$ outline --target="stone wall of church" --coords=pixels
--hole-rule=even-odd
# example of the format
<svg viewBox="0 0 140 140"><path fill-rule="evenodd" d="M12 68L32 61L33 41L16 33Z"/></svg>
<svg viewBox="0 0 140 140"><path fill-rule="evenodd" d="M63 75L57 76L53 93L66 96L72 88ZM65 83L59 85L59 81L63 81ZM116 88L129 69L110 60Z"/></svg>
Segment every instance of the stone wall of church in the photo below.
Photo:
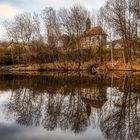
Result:
<svg viewBox="0 0 140 140"><path fill-rule="evenodd" d="M106 42L107 39L105 35L96 35L92 36L82 37L80 43L81 41L81 47L83 48L92 47L96 47L101 46L106 47L106 44L107 40Z"/></svg>

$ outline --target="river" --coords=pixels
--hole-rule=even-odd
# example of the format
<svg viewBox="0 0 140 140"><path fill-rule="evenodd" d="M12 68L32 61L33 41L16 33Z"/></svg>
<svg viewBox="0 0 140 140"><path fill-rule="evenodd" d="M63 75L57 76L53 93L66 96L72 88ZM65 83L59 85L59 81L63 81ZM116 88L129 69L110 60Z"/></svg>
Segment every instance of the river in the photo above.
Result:
<svg viewBox="0 0 140 140"><path fill-rule="evenodd" d="M140 138L140 73L109 73L105 75L100 75L98 74L92 75L84 73L81 74L69 72L71 73L38 73L30 74L32 73L13 74L7 73L0 74L0 140L139 140Z"/></svg>

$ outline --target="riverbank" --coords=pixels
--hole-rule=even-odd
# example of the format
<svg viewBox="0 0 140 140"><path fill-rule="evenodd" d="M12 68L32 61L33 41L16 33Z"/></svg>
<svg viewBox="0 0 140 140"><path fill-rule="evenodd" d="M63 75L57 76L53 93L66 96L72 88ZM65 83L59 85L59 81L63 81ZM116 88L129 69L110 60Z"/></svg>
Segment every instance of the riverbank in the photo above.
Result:
<svg viewBox="0 0 140 140"><path fill-rule="evenodd" d="M115 61L112 67L111 61L110 63L109 61L106 66L109 72L110 71L140 71L140 64L136 63L130 64L132 63L126 64L125 64L120 61L118 62L119 61Z"/></svg>
<svg viewBox="0 0 140 140"><path fill-rule="evenodd" d="M69 62L64 62L66 63L62 62L61 63L59 62L54 62L56 63L39 64L24 64L14 65L4 66L0 66L0 71L30 71L63 71L61 72L66 71L88 71L92 72L91 67L92 66L95 64L91 62L82 63L80 67L80 70L77 63ZM140 65L134 65L126 64L128 65L120 64L118 65L114 64L113 68L110 63L107 63L101 66L97 66L97 67L96 71L100 73L105 73L109 71L140 71Z"/></svg>
<svg viewBox="0 0 140 140"><path fill-rule="evenodd" d="M0 71L79 71L79 69L78 64L70 62L66 63L67 62L63 63L65 62L55 62L55 63L39 64L24 64L14 65L4 66L0 66ZM86 63L87 64L82 64L80 67L80 71L87 71L89 67L90 64Z"/></svg>

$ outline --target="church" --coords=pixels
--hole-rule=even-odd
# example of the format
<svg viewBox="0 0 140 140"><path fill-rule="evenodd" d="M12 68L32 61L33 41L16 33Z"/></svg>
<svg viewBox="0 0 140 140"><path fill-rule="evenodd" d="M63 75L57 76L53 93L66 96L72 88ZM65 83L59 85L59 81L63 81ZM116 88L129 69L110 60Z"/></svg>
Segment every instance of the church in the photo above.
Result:
<svg viewBox="0 0 140 140"><path fill-rule="evenodd" d="M107 35L103 29L101 29L103 28L99 26L95 27L91 27L90 19L87 19L86 24L86 29L82 35L81 34L80 42L81 48L85 48L96 47L104 47L104 48L106 47L107 39Z"/></svg>

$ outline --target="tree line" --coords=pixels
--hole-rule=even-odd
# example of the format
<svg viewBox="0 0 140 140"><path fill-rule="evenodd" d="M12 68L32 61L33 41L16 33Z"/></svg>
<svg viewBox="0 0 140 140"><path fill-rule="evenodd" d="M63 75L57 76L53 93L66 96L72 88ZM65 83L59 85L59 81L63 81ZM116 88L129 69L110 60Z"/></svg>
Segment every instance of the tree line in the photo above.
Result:
<svg viewBox="0 0 140 140"><path fill-rule="evenodd" d="M108 36L108 41L113 41L114 39L121 38L123 43L123 59L124 63L131 63L134 58L135 53L135 49L139 49L140 47L139 30L140 32L140 4L138 0L107 0L105 4L100 8L96 14L89 11L84 7L80 5L74 5L69 8L61 8L57 10L52 7L45 7L40 14L38 13L23 13L16 16L14 18L12 21L8 20L4 21L3 24L5 28L6 34L9 39L21 45L32 43L32 45L35 47L29 51L24 51L14 46L10 48L9 57L12 56L16 57L16 60L23 58L24 62L29 63L36 58L37 60L41 59L40 62L45 62L49 60L54 61L59 61L59 56L64 53L62 50L68 50L66 54L67 55L63 55L66 61L69 54L69 49L74 49L78 48L79 50L77 54L76 53L79 65L80 65L83 55L80 50L81 48L79 41L81 36L86 29L86 23L90 23L94 26L100 25L106 32ZM99 54L99 50L95 50L95 54L88 53L87 55L88 59L94 58L91 55L95 56ZM111 54L110 58L113 62L113 46L111 46ZM92 52L88 47L87 52ZM38 58L38 55L42 57ZM22 51L22 56L20 55ZM12 63L13 61L11 57Z"/></svg>

